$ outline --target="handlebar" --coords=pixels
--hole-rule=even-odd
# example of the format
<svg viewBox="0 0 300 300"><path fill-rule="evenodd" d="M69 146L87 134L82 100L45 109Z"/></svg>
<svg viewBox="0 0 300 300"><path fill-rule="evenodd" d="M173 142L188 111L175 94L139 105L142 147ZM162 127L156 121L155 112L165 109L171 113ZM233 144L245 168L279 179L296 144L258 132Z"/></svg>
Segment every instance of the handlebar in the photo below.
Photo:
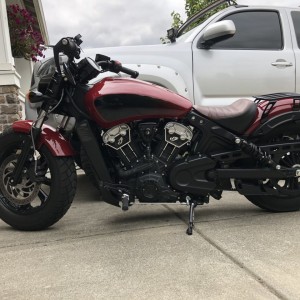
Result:
<svg viewBox="0 0 300 300"><path fill-rule="evenodd" d="M64 53L68 58L70 62L74 61L74 58L79 59L81 50L80 45L82 42L80 33L73 38L71 37L65 37L60 40L53 48L54 58L55 64L58 72L61 76L61 70L59 60L59 53ZM122 66L120 62L112 60L108 57L104 55L97 54L95 60L99 67L100 65L104 71L110 71L116 73L122 72L129 75L133 78L137 78L140 74L136 71Z"/></svg>
<svg viewBox="0 0 300 300"><path fill-rule="evenodd" d="M140 74L136 71L122 66L122 64L118 61L110 60L110 58L108 57L102 56L104 57L108 59L109 60L103 61L97 61L98 65L102 67L102 69L116 73L122 72L129 75L133 78L137 78L139 75Z"/></svg>
<svg viewBox="0 0 300 300"><path fill-rule="evenodd" d="M121 70L120 71L131 76L133 78L137 78L139 76L139 72L136 71L125 67L121 66Z"/></svg>
<svg viewBox="0 0 300 300"><path fill-rule="evenodd" d="M81 50L79 46L82 42L80 33L73 38L69 37L62 38L53 48L54 58L56 66L57 69L60 74L61 72L59 62L59 53L64 53L71 61L75 58L79 59Z"/></svg>

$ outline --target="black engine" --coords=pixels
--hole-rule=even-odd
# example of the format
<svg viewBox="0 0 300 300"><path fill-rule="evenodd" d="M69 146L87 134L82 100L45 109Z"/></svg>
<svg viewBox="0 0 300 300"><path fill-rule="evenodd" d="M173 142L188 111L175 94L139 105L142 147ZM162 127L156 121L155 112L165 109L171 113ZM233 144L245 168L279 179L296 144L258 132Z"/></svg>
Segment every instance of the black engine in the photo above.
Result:
<svg viewBox="0 0 300 300"><path fill-rule="evenodd" d="M170 122L162 126L154 122L138 123L133 129L127 124L118 125L105 132L103 136L103 141L114 153L120 162L117 171L120 183L130 186L134 191L135 196L142 202L154 203L155 202L175 202L179 199L180 194L173 190L167 182L166 175L170 166L176 157L183 152L184 147L191 142L193 135L192 130L184 125L176 122Z"/></svg>

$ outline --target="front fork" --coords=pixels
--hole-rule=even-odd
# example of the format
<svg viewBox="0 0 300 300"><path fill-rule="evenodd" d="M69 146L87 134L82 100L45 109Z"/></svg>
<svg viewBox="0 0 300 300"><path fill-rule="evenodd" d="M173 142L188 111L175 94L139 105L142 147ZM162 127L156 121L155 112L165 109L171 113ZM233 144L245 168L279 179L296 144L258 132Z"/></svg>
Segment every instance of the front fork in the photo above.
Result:
<svg viewBox="0 0 300 300"><path fill-rule="evenodd" d="M53 76L49 84L45 95L36 94L32 96L34 100L35 96L38 100L37 102L43 100L42 108L39 113L37 120L32 124L29 136L24 140L24 144L21 150L21 152L17 160L16 165L11 177L10 181L11 185L16 185L21 181L22 171L29 156L31 151L35 151L35 146L41 133L43 124L46 120L48 115L53 109L53 105L57 105L56 99L62 98L63 94L64 78L60 72L56 71Z"/></svg>
<svg viewBox="0 0 300 300"><path fill-rule="evenodd" d="M13 186L17 185L21 180L22 175L22 171L24 168L26 161L27 161L31 151L34 151L34 146L36 143L40 135L42 128L43 125L46 120L47 116L47 112L45 110L41 110L36 121L32 124L30 135L27 135L23 142L23 143L20 155L19 155L13 172L10 180L10 184Z"/></svg>

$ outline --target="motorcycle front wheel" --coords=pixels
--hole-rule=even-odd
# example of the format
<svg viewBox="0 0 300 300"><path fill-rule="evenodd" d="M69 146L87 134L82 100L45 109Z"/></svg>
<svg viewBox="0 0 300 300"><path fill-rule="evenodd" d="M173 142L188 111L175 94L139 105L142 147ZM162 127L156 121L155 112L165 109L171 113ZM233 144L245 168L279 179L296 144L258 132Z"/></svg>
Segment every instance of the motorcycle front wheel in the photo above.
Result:
<svg viewBox="0 0 300 300"><path fill-rule="evenodd" d="M17 160L22 148L22 143L27 136L23 134L15 133L10 129L0 135L0 218L15 229L22 230L32 231L45 229L60 220L70 207L74 197L76 189L76 173L73 159L69 157L54 157L45 145L36 151L34 160L27 160L22 171L22 177L16 186L10 183L11 176L16 165Z"/></svg>

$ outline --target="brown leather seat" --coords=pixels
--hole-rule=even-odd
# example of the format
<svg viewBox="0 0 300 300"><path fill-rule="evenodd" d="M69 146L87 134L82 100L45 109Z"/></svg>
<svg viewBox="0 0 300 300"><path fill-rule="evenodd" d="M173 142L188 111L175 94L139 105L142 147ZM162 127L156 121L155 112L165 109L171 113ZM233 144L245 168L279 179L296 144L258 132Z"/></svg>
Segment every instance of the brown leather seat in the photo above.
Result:
<svg viewBox="0 0 300 300"><path fill-rule="evenodd" d="M198 111L201 114L215 121L219 124L227 128L239 133L243 133L251 124L256 115L257 108L256 104L252 101L248 99L239 99L230 105L226 106L208 106L194 105L194 109Z"/></svg>

